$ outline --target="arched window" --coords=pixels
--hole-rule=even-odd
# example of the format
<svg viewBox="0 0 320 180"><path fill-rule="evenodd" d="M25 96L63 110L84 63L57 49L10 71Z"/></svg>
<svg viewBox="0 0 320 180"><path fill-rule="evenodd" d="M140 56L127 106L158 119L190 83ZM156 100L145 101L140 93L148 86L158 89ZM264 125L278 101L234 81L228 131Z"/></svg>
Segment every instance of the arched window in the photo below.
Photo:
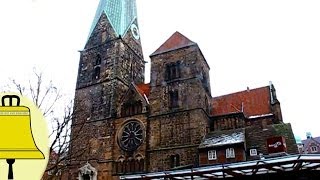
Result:
<svg viewBox="0 0 320 180"><path fill-rule="evenodd" d="M94 68L93 79L96 80L100 78L100 67L96 67Z"/></svg>
<svg viewBox="0 0 320 180"><path fill-rule="evenodd" d="M166 64L165 76L165 80L173 80L181 77L181 61L178 61L174 63Z"/></svg>
<svg viewBox="0 0 320 180"><path fill-rule="evenodd" d="M143 157L139 154L135 157L135 172L143 172L144 170L144 161Z"/></svg>
<svg viewBox="0 0 320 180"><path fill-rule="evenodd" d="M129 172L134 172L135 170L135 162L133 158L131 158L131 160L130 158L128 162L130 163L128 163L129 167Z"/></svg>
<svg viewBox="0 0 320 180"><path fill-rule="evenodd" d="M127 102L122 105L121 111L121 115L122 117L125 116L131 116L133 115L142 113L142 102L140 101L135 101L131 102Z"/></svg>
<svg viewBox="0 0 320 180"><path fill-rule="evenodd" d="M96 56L96 60L94 65L100 65L101 63L101 56L99 54Z"/></svg>
<svg viewBox="0 0 320 180"><path fill-rule="evenodd" d="M144 172L144 160L143 158L139 153L135 158L131 157L129 157L126 161L123 156L120 156L116 162L116 166L115 166L117 175L118 174L128 174L133 173Z"/></svg>
<svg viewBox="0 0 320 180"><path fill-rule="evenodd" d="M121 155L118 159L118 161L116 163L116 173L117 173L121 174L125 172L125 158L122 156Z"/></svg>

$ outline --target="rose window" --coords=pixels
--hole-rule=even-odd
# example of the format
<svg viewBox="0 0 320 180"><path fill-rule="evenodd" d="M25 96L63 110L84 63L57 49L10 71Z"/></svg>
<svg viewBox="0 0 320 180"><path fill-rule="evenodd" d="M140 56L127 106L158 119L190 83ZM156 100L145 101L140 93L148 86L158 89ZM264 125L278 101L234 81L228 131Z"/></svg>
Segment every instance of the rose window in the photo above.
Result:
<svg viewBox="0 0 320 180"><path fill-rule="evenodd" d="M144 133L142 125L137 121L131 121L127 123L126 123L123 128L120 134L119 141L120 147L125 150L128 151L133 151L135 150L142 144L144 136Z"/></svg>

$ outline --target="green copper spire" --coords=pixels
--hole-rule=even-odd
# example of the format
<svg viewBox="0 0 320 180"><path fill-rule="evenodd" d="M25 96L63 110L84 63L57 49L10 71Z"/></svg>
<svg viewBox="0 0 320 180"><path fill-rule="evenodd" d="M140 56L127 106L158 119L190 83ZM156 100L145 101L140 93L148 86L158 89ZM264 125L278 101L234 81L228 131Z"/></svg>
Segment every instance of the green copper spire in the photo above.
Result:
<svg viewBox="0 0 320 180"><path fill-rule="evenodd" d="M100 0L91 28L89 34L90 38L91 34L97 23L103 12L104 13L105 13L114 29L114 30L118 35L123 36L124 36L127 30L132 23L136 18L137 17L136 4L136 0Z"/></svg>

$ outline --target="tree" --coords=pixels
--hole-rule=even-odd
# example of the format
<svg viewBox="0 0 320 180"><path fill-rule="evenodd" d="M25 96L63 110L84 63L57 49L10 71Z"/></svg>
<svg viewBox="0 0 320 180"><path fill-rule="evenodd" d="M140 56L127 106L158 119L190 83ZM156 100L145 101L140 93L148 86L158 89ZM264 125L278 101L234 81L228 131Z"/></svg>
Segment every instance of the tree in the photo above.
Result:
<svg viewBox="0 0 320 180"><path fill-rule="evenodd" d="M6 86L7 91L16 91L22 95L31 98L35 104L42 112L44 117L48 118L51 125L51 132L49 136L51 142L50 145L50 156L48 164L43 179L46 180L58 179L62 172L66 167L68 160L82 155L86 150L76 152L72 155L68 154L70 143L79 137L76 133L72 138L70 138L73 107L72 100L65 100L69 98L67 98L62 95L61 90L54 85L52 81L45 81L44 77L42 72L38 72L34 68L33 75L27 83L27 84L20 82L15 79L11 79L9 84ZM64 105L66 101L69 102L65 105ZM64 107L60 110L59 107ZM79 132L81 131L82 127L81 127Z"/></svg>

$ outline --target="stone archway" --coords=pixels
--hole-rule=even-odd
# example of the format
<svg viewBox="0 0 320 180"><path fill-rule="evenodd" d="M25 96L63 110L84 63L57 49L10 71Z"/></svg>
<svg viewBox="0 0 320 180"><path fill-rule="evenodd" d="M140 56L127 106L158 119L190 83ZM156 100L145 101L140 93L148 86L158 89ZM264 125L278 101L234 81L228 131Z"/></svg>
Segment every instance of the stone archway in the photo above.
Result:
<svg viewBox="0 0 320 180"><path fill-rule="evenodd" d="M84 166L79 169L79 178L77 179L82 180L97 180L97 170L87 162Z"/></svg>

